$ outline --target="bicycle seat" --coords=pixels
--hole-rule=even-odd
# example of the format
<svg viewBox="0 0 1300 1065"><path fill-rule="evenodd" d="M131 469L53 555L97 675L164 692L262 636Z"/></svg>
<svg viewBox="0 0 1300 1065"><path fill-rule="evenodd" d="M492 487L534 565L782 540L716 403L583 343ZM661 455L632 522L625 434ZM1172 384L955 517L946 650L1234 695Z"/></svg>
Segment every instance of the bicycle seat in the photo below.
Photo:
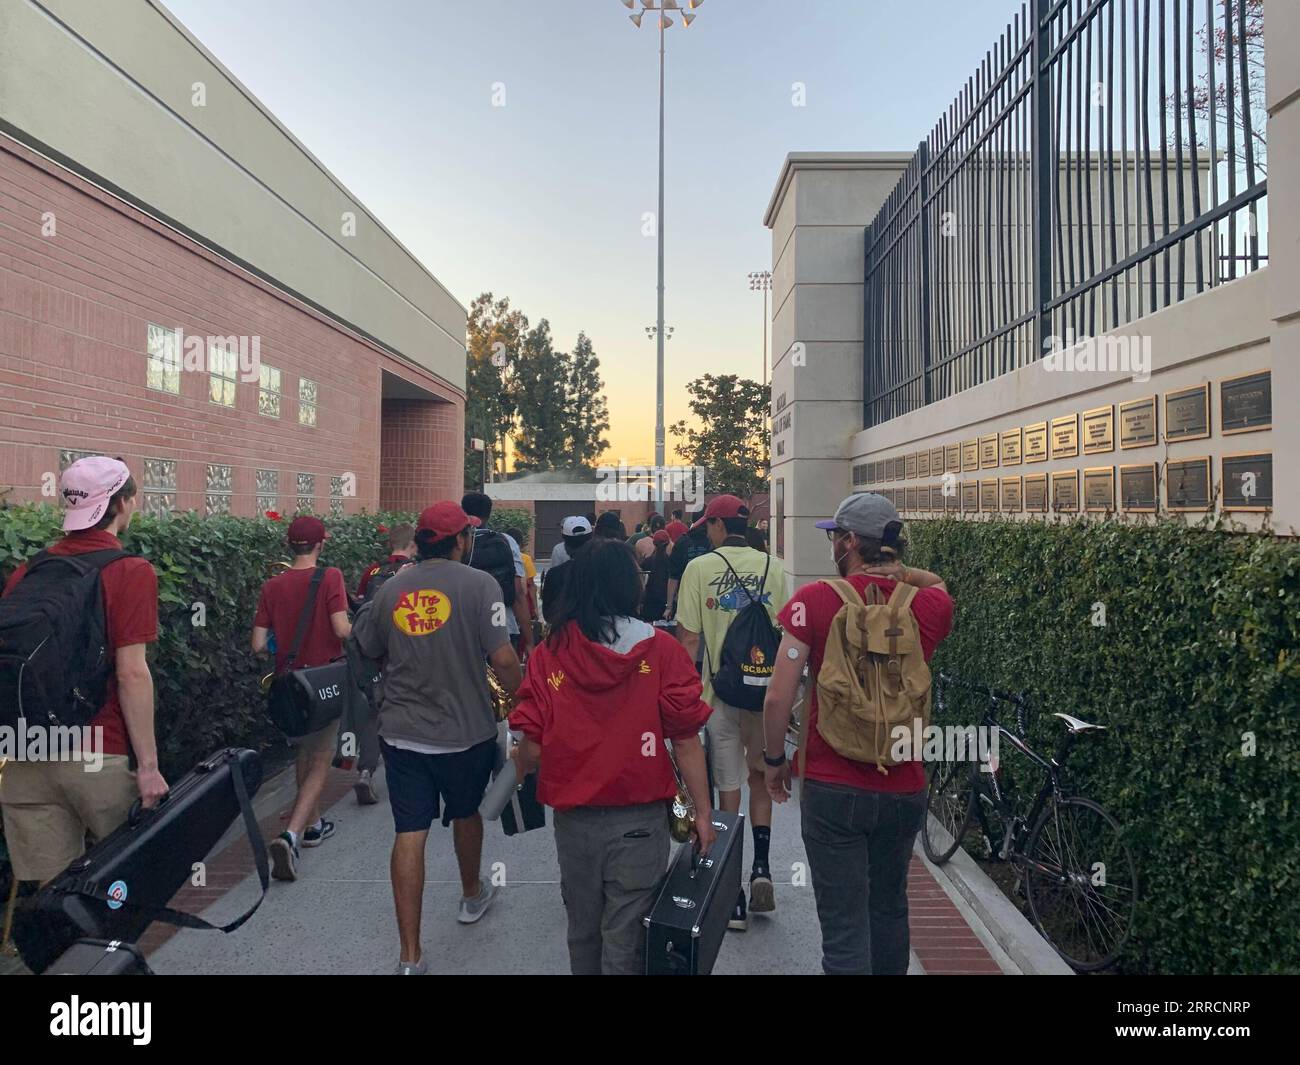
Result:
<svg viewBox="0 0 1300 1065"><path fill-rule="evenodd" d="M1107 730L1107 726L1100 725L1087 722L1064 713L1057 712L1053 715L1063 720L1066 724L1068 731L1074 734L1087 733L1093 731Z"/></svg>

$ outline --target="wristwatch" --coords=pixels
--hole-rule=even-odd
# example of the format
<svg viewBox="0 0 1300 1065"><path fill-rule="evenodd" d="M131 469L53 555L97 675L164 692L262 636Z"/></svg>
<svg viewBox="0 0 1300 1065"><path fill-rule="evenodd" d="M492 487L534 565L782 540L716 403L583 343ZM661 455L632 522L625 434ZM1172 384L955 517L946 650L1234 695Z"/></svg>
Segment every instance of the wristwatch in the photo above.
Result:
<svg viewBox="0 0 1300 1065"><path fill-rule="evenodd" d="M765 750L762 757L766 765L770 768L778 768L784 765L786 761L786 756L783 750L779 758L775 759L770 758Z"/></svg>

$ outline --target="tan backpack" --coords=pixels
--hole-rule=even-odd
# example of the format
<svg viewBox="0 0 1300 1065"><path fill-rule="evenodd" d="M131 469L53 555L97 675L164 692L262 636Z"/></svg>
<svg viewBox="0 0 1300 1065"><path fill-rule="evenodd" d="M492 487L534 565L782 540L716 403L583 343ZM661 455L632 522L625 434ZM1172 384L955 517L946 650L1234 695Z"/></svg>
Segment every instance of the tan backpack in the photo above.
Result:
<svg viewBox="0 0 1300 1065"><path fill-rule="evenodd" d="M817 675L818 731L831 748L845 758L874 764L884 772L899 761L890 754L898 739L894 731L898 725L914 731L917 718L923 730L929 724L931 705L931 674L923 654L918 625L910 607L918 588L899 582L887 602L877 584L869 583L864 600L846 579L823 581L835 590L843 604L832 619L821 666ZM912 753L920 750L922 736L911 736Z"/></svg>

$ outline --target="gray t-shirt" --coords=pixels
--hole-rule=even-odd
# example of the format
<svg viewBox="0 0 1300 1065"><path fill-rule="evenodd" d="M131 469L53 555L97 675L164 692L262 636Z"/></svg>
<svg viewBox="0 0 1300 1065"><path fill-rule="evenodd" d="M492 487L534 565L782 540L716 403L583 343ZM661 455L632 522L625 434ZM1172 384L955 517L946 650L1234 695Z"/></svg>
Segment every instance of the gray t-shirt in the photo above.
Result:
<svg viewBox="0 0 1300 1065"><path fill-rule="evenodd" d="M386 741L451 748L465 748L495 737L497 732L486 676L485 659L508 642L507 611L498 584L490 574L446 559L434 559L404 567L382 586L369 608L358 615L353 632L364 655L385 661L379 701L379 733Z"/></svg>

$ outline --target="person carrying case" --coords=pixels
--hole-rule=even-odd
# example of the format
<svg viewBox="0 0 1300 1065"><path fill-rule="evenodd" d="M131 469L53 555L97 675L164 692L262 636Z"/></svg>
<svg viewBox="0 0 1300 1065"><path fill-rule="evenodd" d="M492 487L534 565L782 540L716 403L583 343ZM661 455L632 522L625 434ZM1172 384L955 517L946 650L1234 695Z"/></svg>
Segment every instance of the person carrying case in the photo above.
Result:
<svg viewBox="0 0 1300 1065"><path fill-rule="evenodd" d="M312 576L303 610L299 617L294 636L288 652L284 671L273 678L268 693L268 711L273 722L290 738L301 737L316 732L339 718L349 697L349 668L345 657L324 665L296 670L292 668L311 620L320 585L324 576L324 568L317 567Z"/></svg>
<svg viewBox="0 0 1300 1065"><path fill-rule="evenodd" d="M718 838L706 854L697 853L693 839L681 844L667 872L653 906L643 921L646 928L646 975L709 975L717 959L735 902L741 890L741 865L745 815L714 810L711 819Z"/></svg>
<svg viewBox="0 0 1300 1065"><path fill-rule="evenodd" d="M20 905L15 914L12 937L25 964L38 975L82 938L135 942L155 920L183 927L231 932L247 921L260 905L269 884L269 865L265 845L250 799L262 783L262 764L255 750L232 748L215 752L174 785L156 808L147 811L134 804L125 822ZM193 878L195 863L203 861L236 819L243 816L263 894L244 915L218 928L199 916L169 908L170 899Z"/></svg>

